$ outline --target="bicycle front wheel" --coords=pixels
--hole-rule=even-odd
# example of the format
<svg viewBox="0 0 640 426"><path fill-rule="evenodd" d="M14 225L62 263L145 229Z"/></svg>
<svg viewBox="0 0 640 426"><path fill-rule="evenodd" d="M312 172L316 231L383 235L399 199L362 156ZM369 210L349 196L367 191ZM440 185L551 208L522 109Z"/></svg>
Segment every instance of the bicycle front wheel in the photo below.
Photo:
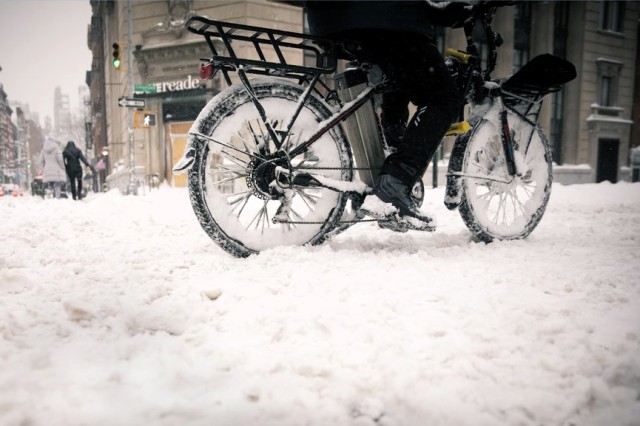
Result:
<svg viewBox="0 0 640 426"><path fill-rule="evenodd" d="M545 136L538 125L531 125L515 114L509 112L508 121L514 145L514 156L521 176L510 176L498 126L490 121L481 120L472 131L464 156L462 171L462 197L459 210L465 224L478 239L482 241L522 239L526 237L536 228L544 213L550 196L552 180L552 160L550 150Z"/></svg>
<svg viewBox="0 0 640 426"><path fill-rule="evenodd" d="M322 243L329 232L335 228L343 213L347 199L346 194L319 187L302 187L279 185L277 174L301 171L313 171L314 175L341 181L350 181L352 177L352 159L342 131L336 127L325 134L303 153L284 162L277 152L277 148L248 93L242 85L237 85L221 93L207 105L194 124L192 131L209 137L193 135L197 146L194 164L189 173L189 188L192 206L205 232L226 251L238 257L244 257L276 246L314 244ZM252 82L252 87L266 113L268 121L278 135L283 135L295 111L304 87L281 80L257 80ZM283 143L282 150L288 153L316 130L319 123L331 116L330 111L323 101L312 94L305 104ZM288 204L285 220L273 221L283 203ZM273 185L280 186L279 191L273 192Z"/></svg>

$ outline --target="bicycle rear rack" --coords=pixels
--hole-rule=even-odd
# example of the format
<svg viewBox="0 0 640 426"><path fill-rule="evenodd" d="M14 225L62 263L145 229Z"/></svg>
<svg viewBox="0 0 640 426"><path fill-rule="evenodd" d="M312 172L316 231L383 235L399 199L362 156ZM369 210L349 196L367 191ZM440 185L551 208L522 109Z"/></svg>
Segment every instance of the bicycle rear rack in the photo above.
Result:
<svg viewBox="0 0 640 426"><path fill-rule="evenodd" d="M229 71L236 72L242 69L245 73L292 78L302 81L308 81L317 76L334 73L337 65L336 45L333 41L305 34L211 20L197 15L189 19L185 25L190 32L204 36L212 54L211 58L201 59L213 65L215 71L220 70L223 74L226 82L230 85ZM289 63L286 58L287 53L301 54L306 61L316 65L297 65ZM220 40L227 54L219 53L214 43L214 39Z"/></svg>

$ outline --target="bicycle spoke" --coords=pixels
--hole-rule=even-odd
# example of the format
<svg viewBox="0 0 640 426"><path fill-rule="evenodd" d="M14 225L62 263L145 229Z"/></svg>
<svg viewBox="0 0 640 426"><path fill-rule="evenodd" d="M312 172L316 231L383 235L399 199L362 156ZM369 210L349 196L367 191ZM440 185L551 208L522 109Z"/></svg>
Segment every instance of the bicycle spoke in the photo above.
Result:
<svg viewBox="0 0 640 426"><path fill-rule="evenodd" d="M489 190L488 192L484 194L479 196L480 199L489 200L493 198L496 194L493 191Z"/></svg>
<svg viewBox="0 0 640 426"><path fill-rule="evenodd" d="M525 204L520 201L519 197L516 195L515 199L517 203L521 210L522 215L526 215L526 209Z"/></svg>
<svg viewBox="0 0 640 426"><path fill-rule="evenodd" d="M241 141L246 150L246 152L249 156L249 154L257 152L256 149L252 149L249 147L249 143L243 136L238 133L238 137Z"/></svg>
<svg viewBox="0 0 640 426"><path fill-rule="evenodd" d="M516 222L518 215L518 203L521 203L520 202L515 193L515 191L511 190L513 191L509 191L509 197L511 200L511 206L513 214L512 215L513 217L512 222Z"/></svg>
<svg viewBox="0 0 640 426"><path fill-rule="evenodd" d="M530 198L532 198L535 191L534 191L536 186L534 185L528 184L530 185L525 184L520 186L526 193L529 197ZM530 189L529 186L533 186L534 190Z"/></svg>
<svg viewBox="0 0 640 426"><path fill-rule="evenodd" d="M243 196L238 198L238 199L231 202L230 203L233 207L232 211L235 212L237 211L236 216L240 217L251 197L251 193L250 193ZM235 205L239 203L242 202L242 204L238 206L239 205Z"/></svg>
<svg viewBox="0 0 640 426"><path fill-rule="evenodd" d="M318 204L316 200L320 197L310 194L309 194L302 190L298 190L297 193L300 197L300 198L305 204L309 210L313 210L315 205Z"/></svg>
<svg viewBox="0 0 640 426"><path fill-rule="evenodd" d="M189 133L189 135L191 135L201 137L209 141L228 149L239 152L240 153L248 156L251 158L257 158L256 156L248 152L243 151L232 145L221 142L218 140L210 136L204 135L206 134L195 132Z"/></svg>
<svg viewBox="0 0 640 426"><path fill-rule="evenodd" d="M219 186L224 183L235 181L238 179L242 179L247 177L246 173L245 175L241 175L233 177L225 178L221 180L212 181L213 184Z"/></svg>
<svg viewBox="0 0 640 426"><path fill-rule="evenodd" d="M255 229L257 229L258 228L260 221L261 216L262 218L263 212L266 207L267 202L265 201L263 206L260 208L258 210L253 218L249 223L245 229L245 230L249 230L249 229L255 222Z"/></svg>
<svg viewBox="0 0 640 426"><path fill-rule="evenodd" d="M262 142L259 141L258 136L250 122L247 121L246 124L248 128L248 130L256 147L256 148L260 154L264 155L268 154L268 150L266 142L263 137ZM264 135L264 133L261 134Z"/></svg>
<svg viewBox="0 0 640 426"><path fill-rule="evenodd" d="M248 164L248 162L236 157L233 155L223 150L219 151L225 158L239 166L242 167L246 168Z"/></svg>

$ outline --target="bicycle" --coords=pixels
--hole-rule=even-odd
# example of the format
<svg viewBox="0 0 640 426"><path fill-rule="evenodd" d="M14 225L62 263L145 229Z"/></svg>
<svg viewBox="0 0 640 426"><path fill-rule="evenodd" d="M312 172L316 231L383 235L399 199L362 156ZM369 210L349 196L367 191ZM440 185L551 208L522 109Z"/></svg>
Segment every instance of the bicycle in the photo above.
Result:
<svg viewBox="0 0 640 426"><path fill-rule="evenodd" d="M335 75L339 58L353 57L354 45L348 41L338 42L304 34L230 23L194 16L185 25L188 30L205 38L213 57L201 59L200 78L211 79L220 71L228 87L210 101L192 125L184 154L173 170L177 173L187 171L191 204L203 229L219 246L234 256L243 257L280 245L320 244L356 223L372 220L358 216L358 209L372 185L388 151L383 142L373 98L388 89L389 84L371 65L351 61L344 73ZM491 80L502 38L490 27L497 8L508 2L478 2L464 26L468 44L465 52L447 49L444 56L469 109L468 117L453 124L447 135L457 135L449 161L445 197L447 209L458 209L467 228L482 242L526 238L540 222L551 194L552 160L546 137L537 123L543 98L575 77L575 67L564 59L547 54L536 57L508 79ZM478 24L486 36L488 54L484 66L472 36ZM293 51L311 58L312 65L298 65L287 62L287 55ZM411 193L418 206L422 203L424 188L420 179ZM335 90L320 78L334 75ZM234 84L229 74L234 72L240 82ZM219 53L214 40L222 44L224 52ZM248 74L262 76L250 81Z"/></svg>

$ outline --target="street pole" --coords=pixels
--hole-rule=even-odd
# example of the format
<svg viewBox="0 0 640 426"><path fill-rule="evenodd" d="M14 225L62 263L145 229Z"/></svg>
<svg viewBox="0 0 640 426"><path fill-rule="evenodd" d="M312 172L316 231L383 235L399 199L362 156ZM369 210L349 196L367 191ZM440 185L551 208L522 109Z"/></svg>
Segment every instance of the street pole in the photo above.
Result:
<svg viewBox="0 0 640 426"><path fill-rule="evenodd" d="M128 193L133 195L137 195L137 188L135 176L135 149L134 132L133 113L132 108L127 108L128 112L128 136L129 148L130 178L129 182ZM134 93L133 76L133 65L132 42L132 27L131 4L131 0L127 0L127 18L128 24L127 47L127 60L128 86L130 98L133 98Z"/></svg>

